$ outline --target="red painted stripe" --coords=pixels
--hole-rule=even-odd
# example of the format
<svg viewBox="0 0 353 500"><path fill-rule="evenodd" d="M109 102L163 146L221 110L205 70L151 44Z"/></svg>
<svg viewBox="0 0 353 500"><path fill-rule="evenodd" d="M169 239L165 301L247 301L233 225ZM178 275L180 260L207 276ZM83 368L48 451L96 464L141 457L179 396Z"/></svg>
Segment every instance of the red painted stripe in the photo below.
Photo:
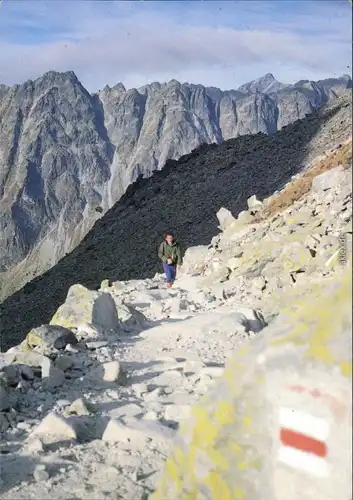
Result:
<svg viewBox="0 0 353 500"><path fill-rule="evenodd" d="M289 429L283 429L283 427L280 431L280 439L282 443L286 446L295 448L302 451L309 453L314 454L320 457L325 457L327 454L327 447L325 443Z"/></svg>

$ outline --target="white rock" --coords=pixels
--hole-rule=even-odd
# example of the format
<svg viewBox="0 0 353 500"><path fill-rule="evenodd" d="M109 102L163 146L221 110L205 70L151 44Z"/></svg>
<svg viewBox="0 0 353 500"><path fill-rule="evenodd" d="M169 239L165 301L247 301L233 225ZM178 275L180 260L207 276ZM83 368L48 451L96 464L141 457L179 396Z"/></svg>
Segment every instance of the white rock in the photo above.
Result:
<svg viewBox="0 0 353 500"><path fill-rule="evenodd" d="M110 419L102 437L102 441L115 442L124 442L126 443L132 440L138 441L142 440L144 445L145 440L143 435L140 431L131 428L127 426L123 423L115 419Z"/></svg>
<svg viewBox="0 0 353 500"><path fill-rule="evenodd" d="M133 386L132 387L138 397L140 397L144 394L148 393L148 389L147 384L143 383L138 383L140 384L133 384Z"/></svg>
<svg viewBox="0 0 353 500"><path fill-rule="evenodd" d="M56 402L56 403L58 407L63 407L68 406L70 405L70 401L66 399L61 399Z"/></svg>
<svg viewBox="0 0 353 500"><path fill-rule="evenodd" d="M161 387L157 387L157 388L144 395L144 400L149 401L154 401L158 399L159 399L160 396L163 395L163 390Z"/></svg>
<svg viewBox="0 0 353 500"><path fill-rule="evenodd" d="M185 253L183 260L183 265L181 271L181 275L188 274L199 274L203 269L204 265L208 260L213 253L213 252L209 250L207 246L200 245L188 248Z"/></svg>
<svg viewBox="0 0 353 500"><path fill-rule="evenodd" d="M106 362L95 368L88 374L88 378L89 378L98 382L100 381L111 382L117 382L122 385L125 385L126 381L126 375L124 371L123 371L119 362L116 360L114 361Z"/></svg>
<svg viewBox="0 0 353 500"><path fill-rule="evenodd" d="M342 165L337 166L337 167L327 171L315 177L312 182L312 192L317 193L333 188L337 187L341 184L345 182L349 181L347 174Z"/></svg>
<svg viewBox="0 0 353 500"><path fill-rule="evenodd" d="M228 260L227 265L231 270L234 270L238 268L242 265L242 259L240 258L233 257Z"/></svg>
<svg viewBox="0 0 353 500"><path fill-rule="evenodd" d="M103 332L102 328L93 325L88 323L82 323L77 326L77 331L76 336L79 338L87 340L92 339L92 340L101 338L103 336Z"/></svg>
<svg viewBox="0 0 353 500"><path fill-rule="evenodd" d="M166 406L164 418L167 420L169 420L178 422L189 418L191 414L191 406L187 405L176 405L172 404L167 406Z"/></svg>
<svg viewBox="0 0 353 500"><path fill-rule="evenodd" d="M45 436L50 436L56 438L57 442L63 439L76 440L77 438L77 434L75 429L71 422L63 417L52 412L47 415L37 427L32 431L31 437L40 435Z"/></svg>
<svg viewBox="0 0 353 500"><path fill-rule="evenodd" d="M79 349L76 348L70 344L68 344L65 348L66 351L68 352L75 353L79 353Z"/></svg>
<svg viewBox="0 0 353 500"><path fill-rule="evenodd" d="M49 475L45 468L44 464L38 464L33 474L34 479L38 482L44 482L48 480L49 479Z"/></svg>
<svg viewBox="0 0 353 500"><path fill-rule="evenodd" d="M27 443L26 448L28 452L35 454L43 453L44 451L44 446L42 441L38 438L31 438Z"/></svg>
<svg viewBox="0 0 353 500"><path fill-rule="evenodd" d="M89 341L91 342L86 342L86 345L88 349L92 350L99 349L108 345L108 342L106 341Z"/></svg>
<svg viewBox="0 0 353 500"><path fill-rule="evenodd" d="M17 424L17 428L21 430L28 431L31 429L31 425L29 423L25 422L20 422Z"/></svg>
<svg viewBox="0 0 353 500"><path fill-rule="evenodd" d="M247 199L247 202L248 208L250 212L254 212L262 209L263 207L263 203L259 200L257 199L256 195L254 195Z"/></svg>
<svg viewBox="0 0 353 500"><path fill-rule="evenodd" d="M125 417L135 417L141 415L143 412L143 408L140 406L134 403L129 403L131 404L125 404L116 408L113 409L107 412L109 416L110 417L114 419L116 418Z"/></svg>
<svg viewBox="0 0 353 500"><path fill-rule="evenodd" d="M157 421L159 417L158 416L157 412L153 410L151 410L144 414L143 418L147 420Z"/></svg>
<svg viewBox="0 0 353 500"><path fill-rule="evenodd" d="M207 375L212 378L217 378L223 375L224 371L224 367L212 366L206 366L202 368L201 367L200 376Z"/></svg>
<svg viewBox="0 0 353 500"><path fill-rule="evenodd" d="M87 416L90 415L91 411L90 405L88 401L87 401L83 398L78 398L66 409L65 414L67 415L74 414L83 416Z"/></svg>
<svg viewBox="0 0 353 500"><path fill-rule="evenodd" d="M219 227L222 231L226 229L235 221L235 219L229 210L223 207L221 208L220 208L216 215L218 219L219 223Z"/></svg>
<svg viewBox="0 0 353 500"><path fill-rule="evenodd" d="M101 440L115 443L120 442L127 443L132 442L132 444L139 446L144 447L146 442L152 439L157 441L160 440L164 441L174 438L175 434L172 430L165 427L157 422L145 420L140 420L131 418L126 420L126 423L111 419L108 424Z"/></svg>
<svg viewBox="0 0 353 500"><path fill-rule="evenodd" d="M123 304L116 304L120 322L125 326L130 327L138 327L142 328L145 324L147 319L144 314L137 310L132 306L133 305Z"/></svg>
<svg viewBox="0 0 353 500"><path fill-rule="evenodd" d="M253 216L247 211L242 211L238 214L237 221L243 224L247 224L249 223L253 220Z"/></svg>

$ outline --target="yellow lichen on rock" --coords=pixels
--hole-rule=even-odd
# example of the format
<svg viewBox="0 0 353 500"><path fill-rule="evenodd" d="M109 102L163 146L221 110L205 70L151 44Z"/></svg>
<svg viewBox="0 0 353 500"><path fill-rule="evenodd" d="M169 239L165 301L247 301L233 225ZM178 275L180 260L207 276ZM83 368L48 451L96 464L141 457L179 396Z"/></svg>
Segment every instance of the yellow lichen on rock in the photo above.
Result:
<svg viewBox="0 0 353 500"><path fill-rule="evenodd" d="M351 380L352 368L350 342L352 322L351 314L352 286L351 274L347 269L345 274L336 278L326 290L322 290L322 297L301 297L297 306L279 317L275 324L267 329L263 335L236 353L235 358L229 361L224 374L212 391L204 397L192 411L192 418L182 426L175 451L167 461L158 489L152 496L153 500L207 500L231 499L254 500L292 500L305 485L308 499L330 499L336 490L342 498L349 498L349 462L345 455L341 458L333 452L332 465L334 472L329 483L323 482L321 487L309 477L299 476L297 471L282 470L274 458L274 435L271 429L275 424L278 401L287 399L295 401L300 409L301 399L293 400L288 388L293 381L304 386L324 388L333 400L336 392L347 395L340 404L346 404L337 446L340 439L349 444L350 420L347 402ZM287 490L287 482L272 478L292 478L291 491ZM325 404L319 399L312 408ZM333 413L330 418L334 420L337 416ZM322 406L324 412L328 411L326 406ZM333 447L336 441L333 437Z"/></svg>
<svg viewBox="0 0 353 500"><path fill-rule="evenodd" d="M107 293L88 290L80 284L75 284L69 290L65 303L61 305L53 317L50 323L52 325L59 325L68 328L78 327L80 325L88 323L106 329L115 329L118 325L118 319L116 307L111 295Z"/></svg>

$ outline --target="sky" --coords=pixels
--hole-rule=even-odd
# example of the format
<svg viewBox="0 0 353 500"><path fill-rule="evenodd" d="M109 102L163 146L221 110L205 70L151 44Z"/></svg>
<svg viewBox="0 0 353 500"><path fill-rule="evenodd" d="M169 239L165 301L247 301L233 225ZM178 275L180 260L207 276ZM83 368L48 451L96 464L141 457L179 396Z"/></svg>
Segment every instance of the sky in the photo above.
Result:
<svg viewBox="0 0 353 500"><path fill-rule="evenodd" d="M347 0L323 0L188 1L134 1L16 0L2 0L0 11L0 83L10 85L39 77L49 70L62 71L73 70L86 88L91 92L122 82L126 88L138 87L154 81L166 82L172 79L228 89L234 88L270 72L281 82L290 83L303 79L314 80L351 73L352 41L351 3Z"/></svg>

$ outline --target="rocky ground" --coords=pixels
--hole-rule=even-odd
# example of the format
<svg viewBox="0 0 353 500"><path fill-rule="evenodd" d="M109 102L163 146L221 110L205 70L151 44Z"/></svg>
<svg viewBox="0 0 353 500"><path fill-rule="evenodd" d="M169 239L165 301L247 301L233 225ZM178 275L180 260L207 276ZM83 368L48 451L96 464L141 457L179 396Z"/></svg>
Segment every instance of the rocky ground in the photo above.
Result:
<svg viewBox="0 0 353 500"><path fill-rule="evenodd" d="M222 208L217 214L221 231L208 246L191 247L186 252L184 265L173 288L168 290L161 275L145 280L102 282L99 291L91 291L81 285L72 286L65 301L56 312L50 323L32 329L21 344L2 354L0 359L1 497L5 500L36 498L71 499L94 499L101 498L133 500L150 498L181 422L189 418L191 408L222 374L227 360L239 347L269 330L280 311L293 307L297 296L317 297L328 282L351 263L352 239L352 209L351 168L336 167L314 177L309 192L279 213L269 214L277 197L283 195L285 190L261 203L255 196L248 199L248 209L234 218L228 210ZM300 177L290 181L293 188L302 182Z"/></svg>

